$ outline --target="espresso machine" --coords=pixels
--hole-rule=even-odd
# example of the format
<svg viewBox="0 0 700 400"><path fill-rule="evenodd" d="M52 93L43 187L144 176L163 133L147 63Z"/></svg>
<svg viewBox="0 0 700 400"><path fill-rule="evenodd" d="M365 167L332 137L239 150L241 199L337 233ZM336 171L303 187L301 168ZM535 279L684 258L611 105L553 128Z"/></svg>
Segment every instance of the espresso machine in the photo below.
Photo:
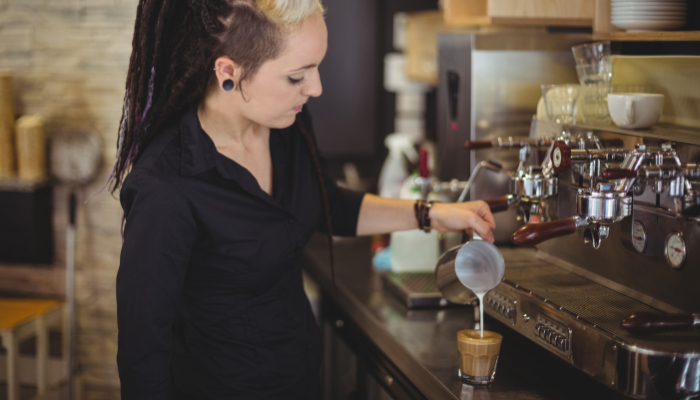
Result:
<svg viewBox="0 0 700 400"><path fill-rule="evenodd" d="M533 125L533 137L538 131L561 132L559 138L529 139L531 143L550 144L542 160L529 159L511 174L510 198L518 197L528 205L527 216L520 205L518 215L527 222L512 234L512 242L518 247L500 247L506 262L505 277L499 285L487 294L484 303L485 312L575 367L614 389L634 398L647 399L691 399L700 396L700 319L700 295L697 289L700 278L700 164L700 131L670 126L662 126L639 132L608 127L596 128L537 121ZM466 147L475 151L487 143L467 141ZM509 140L501 138L489 143L493 147ZM526 192L541 197L528 198Z"/></svg>

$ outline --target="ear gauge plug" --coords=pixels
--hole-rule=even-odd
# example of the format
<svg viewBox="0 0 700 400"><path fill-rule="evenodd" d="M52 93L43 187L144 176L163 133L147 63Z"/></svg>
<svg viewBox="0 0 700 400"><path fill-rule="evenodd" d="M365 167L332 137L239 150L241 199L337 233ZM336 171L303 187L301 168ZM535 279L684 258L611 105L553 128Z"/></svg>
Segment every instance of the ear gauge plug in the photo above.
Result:
<svg viewBox="0 0 700 400"><path fill-rule="evenodd" d="M234 89L235 85L234 81L230 79L227 79L223 82L222 87L223 89L228 92Z"/></svg>

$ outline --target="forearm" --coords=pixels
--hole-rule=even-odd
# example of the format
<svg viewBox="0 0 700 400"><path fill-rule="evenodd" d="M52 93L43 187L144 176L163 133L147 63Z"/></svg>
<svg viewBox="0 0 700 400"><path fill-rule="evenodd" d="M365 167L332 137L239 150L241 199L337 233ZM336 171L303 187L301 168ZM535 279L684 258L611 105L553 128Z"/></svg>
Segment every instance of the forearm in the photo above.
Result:
<svg viewBox="0 0 700 400"><path fill-rule="evenodd" d="M366 193L362 201L357 224L357 236L388 233L396 231L416 229L418 225L414 209L415 200L405 200L384 198ZM493 242L492 230L495 229L495 222L487 204L481 200L476 202L450 203L435 203L429 210L430 227L441 232L458 232L465 231L471 235L474 231L485 240Z"/></svg>
<svg viewBox="0 0 700 400"><path fill-rule="evenodd" d="M414 211L414 200L406 200L385 198L370 194L366 194L363 198L358 220L357 231L357 236L388 233L396 231L417 229L418 225Z"/></svg>

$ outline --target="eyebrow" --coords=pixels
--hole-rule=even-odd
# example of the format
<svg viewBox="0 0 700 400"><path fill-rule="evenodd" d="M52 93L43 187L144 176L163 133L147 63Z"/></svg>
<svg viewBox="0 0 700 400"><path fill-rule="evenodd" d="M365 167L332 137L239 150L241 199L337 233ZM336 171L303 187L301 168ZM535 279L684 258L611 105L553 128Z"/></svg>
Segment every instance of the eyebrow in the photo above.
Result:
<svg viewBox="0 0 700 400"><path fill-rule="evenodd" d="M317 64L311 64L307 65L297 69L289 71L290 72L295 72L307 69L313 68L317 66Z"/></svg>

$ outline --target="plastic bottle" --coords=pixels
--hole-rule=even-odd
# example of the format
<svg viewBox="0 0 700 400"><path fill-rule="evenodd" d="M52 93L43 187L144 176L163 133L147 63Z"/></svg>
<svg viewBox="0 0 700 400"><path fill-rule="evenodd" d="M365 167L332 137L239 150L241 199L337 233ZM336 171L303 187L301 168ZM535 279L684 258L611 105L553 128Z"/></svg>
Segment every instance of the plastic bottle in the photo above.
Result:
<svg viewBox="0 0 700 400"><path fill-rule="evenodd" d="M382 197L399 198L402 186L409 174L404 157L408 158L411 163L416 163L418 160L418 155L414 147L412 135L404 133L393 133L388 135L385 140L385 145L389 149L389 153L383 165L379 178L379 195Z"/></svg>
<svg viewBox="0 0 700 400"><path fill-rule="evenodd" d="M391 270L394 272L429 272L434 270L440 255L438 232L435 229L428 233L418 229L395 232L391 234ZM420 190L414 182L417 174L413 174L405 180L400 192L400 198L415 200L421 198ZM434 193L430 193L428 200L438 200Z"/></svg>

